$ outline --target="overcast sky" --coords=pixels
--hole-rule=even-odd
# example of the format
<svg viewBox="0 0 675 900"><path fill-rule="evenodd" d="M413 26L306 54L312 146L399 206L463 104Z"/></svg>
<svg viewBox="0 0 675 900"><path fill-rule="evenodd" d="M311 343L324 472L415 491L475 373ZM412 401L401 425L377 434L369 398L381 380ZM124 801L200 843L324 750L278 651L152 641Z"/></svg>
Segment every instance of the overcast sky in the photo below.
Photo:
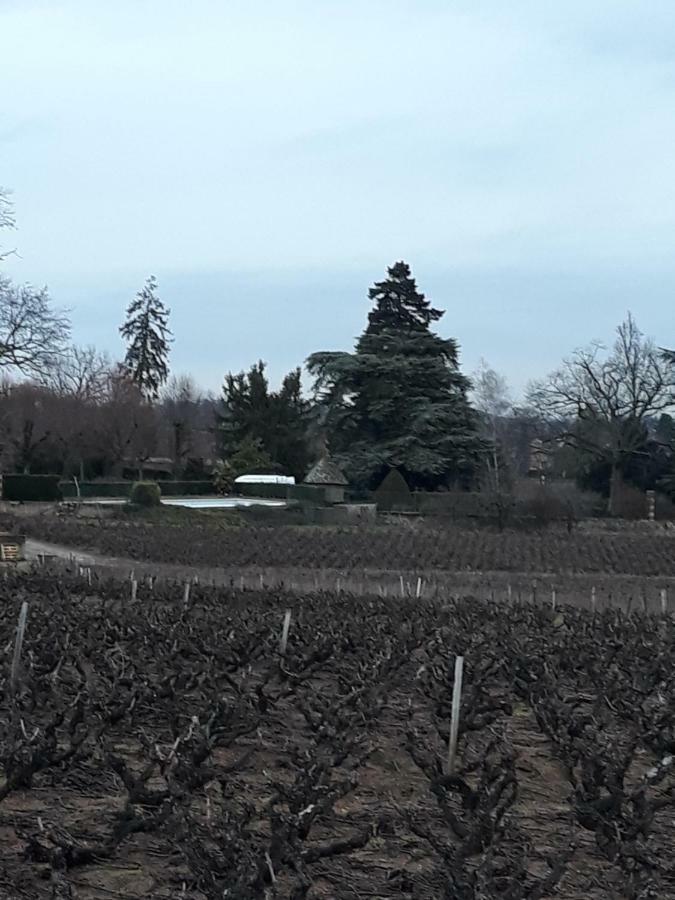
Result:
<svg viewBox="0 0 675 900"><path fill-rule="evenodd" d="M56 303L71 307L76 339L122 353L116 330L128 301L151 272L172 312L174 371L191 371L204 386L216 389L226 372L265 358L274 381L316 349L349 348L366 321L368 287L396 259L408 260L422 290L447 311L439 330L459 339L468 372L484 357L517 387L554 366L563 354L595 337L610 339L613 328L631 308L643 330L665 345L675 345L675 19L672 0L510 0L121 0L0 0L0 185L12 188L19 230L5 237L21 254L3 266L14 278L48 285Z"/></svg>

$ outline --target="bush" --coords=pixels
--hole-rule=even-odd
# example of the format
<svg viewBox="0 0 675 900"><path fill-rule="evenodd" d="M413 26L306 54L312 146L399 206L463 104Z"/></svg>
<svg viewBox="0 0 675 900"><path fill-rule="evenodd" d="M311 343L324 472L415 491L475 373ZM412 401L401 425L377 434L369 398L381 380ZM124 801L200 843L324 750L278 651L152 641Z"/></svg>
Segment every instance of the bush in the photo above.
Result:
<svg viewBox="0 0 675 900"><path fill-rule="evenodd" d="M655 518L659 520L667 520L671 521L675 520L675 504L671 498L661 493L656 493L655 502Z"/></svg>
<svg viewBox="0 0 675 900"><path fill-rule="evenodd" d="M7 474L2 476L2 496L5 501L30 501L53 502L61 500L62 496L59 487L60 476L54 475Z"/></svg>
<svg viewBox="0 0 675 900"><path fill-rule="evenodd" d="M130 497L130 503L137 506L147 508L156 507L161 504L161 491L159 485L155 482L137 482L133 484Z"/></svg>
<svg viewBox="0 0 675 900"><path fill-rule="evenodd" d="M643 520L648 518L648 503L646 493L638 488L630 484L625 483L621 485L616 497L614 505L614 515L620 518L630 520Z"/></svg>
<svg viewBox="0 0 675 900"><path fill-rule="evenodd" d="M403 476L398 469L391 468L375 492L375 496L378 507L383 510L391 511L399 509L408 510L413 507L413 498L409 487Z"/></svg>
<svg viewBox="0 0 675 900"><path fill-rule="evenodd" d="M227 460L217 460L213 469L213 486L216 493L224 495L229 494L232 490L235 476L233 468Z"/></svg>
<svg viewBox="0 0 675 900"><path fill-rule="evenodd" d="M599 495L589 491L582 491L573 481L555 480L548 480L543 484L533 479L523 479L515 484L515 504L514 515L525 522L532 522L538 526L544 526L556 521L565 521L570 530L576 522L583 519L603 515L606 507L606 501Z"/></svg>

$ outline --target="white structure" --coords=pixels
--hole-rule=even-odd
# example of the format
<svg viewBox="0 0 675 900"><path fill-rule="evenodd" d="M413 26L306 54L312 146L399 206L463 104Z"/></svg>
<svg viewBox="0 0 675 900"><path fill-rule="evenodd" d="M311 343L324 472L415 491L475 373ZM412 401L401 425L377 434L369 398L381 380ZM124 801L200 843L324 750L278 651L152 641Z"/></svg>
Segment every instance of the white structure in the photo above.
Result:
<svg viewBox="0 0 675 900"><path fill-rule="evenodd" d="M293 476L273 475L259 475L251 474L237 477L234 482L236 484L271 484L294 485L296 480Z"/></svg>

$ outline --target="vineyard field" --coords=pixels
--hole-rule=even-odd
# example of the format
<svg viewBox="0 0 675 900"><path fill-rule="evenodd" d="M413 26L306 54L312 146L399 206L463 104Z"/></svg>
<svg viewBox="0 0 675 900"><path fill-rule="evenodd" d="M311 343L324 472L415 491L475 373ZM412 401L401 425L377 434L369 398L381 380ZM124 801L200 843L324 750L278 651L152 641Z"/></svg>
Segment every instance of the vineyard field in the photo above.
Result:
<svg viewBox="0 0 675 900"><path fill-rule="evenodd" d="M455 527L439 528L423 524L408 527L388 525L346 528L304 527L233 527L206 520L183 525L112 520L89 520L43 516L9 523L40 539L113 556L144 561L224 568L259 567L276 568L291 567L310 570L381 570L530 573L553 574L585 574L675 577L675 530L656 526L653 530L587 531L581 527L570 534L564 529L551 528L541 531L499 531Z"/></svg>
<svg viewBox="0 0 675 900"><path fill-rule="evenodd" d="M139 582L132 601L128 582L95 573L92 578L44 569L0 578L0 836L0 898L181 898L185 900L338 898L484 900L675 897L675 874L671 854L675 800L675 621L670 617L512 602L507 607L464 598L398 599L323 592L287 593ZM457 766L453 775L445 771L455 657L465 657ZM16 663L16 627L22 603L28 603L25 637ZM285 652L280 641L286 610L291 612Z"/></svg>

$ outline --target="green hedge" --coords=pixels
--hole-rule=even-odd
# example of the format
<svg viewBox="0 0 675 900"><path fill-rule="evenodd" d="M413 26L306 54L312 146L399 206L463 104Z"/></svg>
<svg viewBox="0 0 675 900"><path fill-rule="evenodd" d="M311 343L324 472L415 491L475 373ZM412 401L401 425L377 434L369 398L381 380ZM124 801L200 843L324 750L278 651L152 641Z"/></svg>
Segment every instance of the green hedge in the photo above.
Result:
<svg viewBox="0 0 675 900"><path fill-rule="evenodd" d="M322 506L326 504L326 490L320 486L313 486L302 484L289 485L283 484L252 483L235 484L235 492L241 496L268 499L279 499L293 501L314 506Z"/></svg>
<svg viewBox="0 0 675 900"><path fill-rule="evenodd" d="M314 506L321 506L326 505L326 489L320 486L316 486L300 484L291 487L289 493L289 498L298 501L299 503Z"/></svg>
<svg viewBox="0 0 675 900"><path fill-rule="evenodd" d="M212 481L161 481L160 484L162 495L166 497L173 496L198 496L215 495L215 490Z"/></svg>
<svg viewBox="0 0 675 900"><path fill-rule="evenodd" d="M234 485L234 490L239 496L272 499L282 499L286 500L294 486L285 484L265 483L241 483Z"/></svg>
<svg viewBox="0 0 675 900"><path fill-rule="evenodd" d="M140 507L148 508L161 506L161 491L159 486L156 482L146 481L140 481L133 484L129 502Z"/></svg>
<svg viewBox="0 0 675 900"><path fill-rule="evenodd" d="M124 498L130 496L134 482L128 481L108 482L103 481L99 482L80 482L80 495L83 499L98 498ZM162 496L201 496L214 494L213 484L209 481L161 481ZM77 491L73 481L61 481L60 488L64 498L71 499L77 498Z"/></svg>
<svg viewBox="0 0 675 900"><path fill-rule="evenodd" d="M38 475L16 474L7 474L2 476L2 496L5 501L32 501L53 502L61 499L61 492L59 488L59 475Z"/></svg>

